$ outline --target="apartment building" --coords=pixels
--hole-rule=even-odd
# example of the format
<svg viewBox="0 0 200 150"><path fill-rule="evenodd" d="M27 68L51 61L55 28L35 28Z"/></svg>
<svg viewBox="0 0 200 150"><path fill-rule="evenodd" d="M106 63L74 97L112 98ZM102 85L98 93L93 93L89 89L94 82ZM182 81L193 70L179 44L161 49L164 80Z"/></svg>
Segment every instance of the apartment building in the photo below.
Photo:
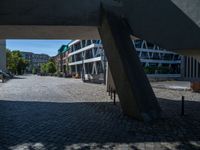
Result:
<svg viewBox="0 0 200 150"><path fill-rule="evenodd" d="M29 73L31 73L33 69L33 68L37 70L39 70L42 64L44 64L48 62L50 58L47 54L35 54L31 52L21 52L22 57L28 61L29 62L29 66L26 68L26 72Z"/></svg>
<svg viewBox="0 0 200 150"><path fill-rule="evenodd" d="M68 56L69 66L69 72L72 74L78 74L85 80L89 79L87 78L93 78L91 79L98 78L98 79L100 82L104 82L106 69L106 59L103 48L101 42L101 40L76 40L69 43L69 52Z"/></svg>
<svg viewBox="0 0 200 150"><path fill-rule="evenodd" d="M68 55L69 49L68 45L63 45L59 48L58 52L59 53L55 56L53 58L55 62L57 71L64 73L67 73L68 71Z"/></svg>
<svg viewBox="0 0 200 150"><path fill-rule="evenodd" d="M69 56L68 54L70 72L76 74L87 75L85 76L92 75L97 75L102 74L100 75L105 76L106 66L106 59L101 41L102 40L76 40L71 42L68 46L69 46ZM143 40L135 40L134 39L133 44L136 49L139 58L140 58L143 68L144 66L145 71L149 77L181 77L180 70L181 60L181 56L173 52L168 51L159 47L159 46L149 43Z"/></svg>
<svg viewBox="0 0 200 150"><path fill-rule="evenodd" d="M172 77L177 78L181 77L181 56L173 52L171 52L156 45L143 40L134 40L133 43L134 47L135 47L139 58L146 73L149 77Z"/></svg>
<svg viewBox="0 0 200 150"><path fill-rule="evenodd" d="M188 80L199 80L200 76L200 61L199 61L200 59L198 58L193 57L189 56L183 56L182 59L181 70L181 74L183 78L183 79Z"/></svg>

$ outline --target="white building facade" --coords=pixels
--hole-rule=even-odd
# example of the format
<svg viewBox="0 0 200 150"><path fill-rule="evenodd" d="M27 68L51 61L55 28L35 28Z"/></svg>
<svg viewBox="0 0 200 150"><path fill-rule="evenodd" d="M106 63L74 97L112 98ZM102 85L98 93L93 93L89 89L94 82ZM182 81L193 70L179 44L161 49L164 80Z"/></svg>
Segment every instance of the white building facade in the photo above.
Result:
<svg viewBox="0 0 200 150"><path fill-rule="evenodd" d="M200 59L198 58L193 57L189 56L183 56L182 59L181 72L183 79L188 80L199 80L200 76L200 61L199 61Z"/></svg>
<svg viewBox="0 0 200 150"><path fill-rule="evenodd" d="M103 79L105 75L105 57L103 48L100 40L76 40L74 41L73 41L68 45L69 47L68 61L69 71L72 74L78 74L84 78L93 78L97 76L103 80Z"/></svg>
<svg viewBox="0 0 200 150"><path fill-rule="evenodd" d="M6 40L0 40L0 70L5 71L6 71Z"/></svg>
<svg viewBox="0 0 200 150"><path fill-rule="evenodd" d="M158 77L163 78L161 77L170 78L177 78L181 77L181 56L173 52L171 52L158 46L154 44L149 43L143 40L134 40L133 43L138 55L146 73L149 77Z"/></svg>
<svg viewBox="0 0 200 150"><path fill-rule="evenodd" d="M26 69L26 71L27 73L31 73L33 69L33 68L37 70L39 70L39 69L43 63L44 64L47 63L50 58L51 57L46 54L35 54L31 52L21 52L22 57L29 62L29 65Z"/></svg>
<svg viewBox="0 0 200 150"><path fill-rule="evenodd" d="M98 75L100 74L105 77L106 65L106 59L101 41L102 40L76 40L74 41L73 41L68 45L70 49L68 57L70 72L70 73L86 75ZM148 76L167 77L181 77L180 69L181 61L181 56L173 52L170 52L164 49L162 49L158 46L149 43L143 40L135 40L134 39L133 44L136 49L138 55L145 70L146 74L148 74Z"/></svg>

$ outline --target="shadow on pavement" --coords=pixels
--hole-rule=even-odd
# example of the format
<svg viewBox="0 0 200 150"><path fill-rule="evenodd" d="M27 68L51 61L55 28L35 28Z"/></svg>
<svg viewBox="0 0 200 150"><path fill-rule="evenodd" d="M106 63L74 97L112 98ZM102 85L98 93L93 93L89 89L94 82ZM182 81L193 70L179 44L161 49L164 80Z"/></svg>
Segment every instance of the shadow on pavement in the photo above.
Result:
<svg viewBox="0 0 200 150"><path fill-rule="evenodd" d="M27 79L24 77L14 76L13 79Z"/></svg>
<svg viewBox="0 0 200 150"><path fill-rule="evenodd" d="M0 144L3 149L14 149L26 145L31 149L33 149L34 143L37 147L38 145L46 149L69 149L77 146L81 149L98 148L103 149L106 144L108 149L115 148L116 144L124 143L132 145L131 148L136 148L134 143L155 142L170 142L168 143L178 142L177 149L197 149L200 147L190 142L192 141L198 143L200 140L200 103L192 101L186 103L186 115L183 117L180 116L180 111L181 103L178 101L163 99L159 99L163 112L163 116L161 119L151 123L142 123L127 117L122 114L119 106L114 106L111 102L71 103L62 103L40 102L7 101L1 100L0 103ZM168 148L160 146L166 150Z"/></svg>

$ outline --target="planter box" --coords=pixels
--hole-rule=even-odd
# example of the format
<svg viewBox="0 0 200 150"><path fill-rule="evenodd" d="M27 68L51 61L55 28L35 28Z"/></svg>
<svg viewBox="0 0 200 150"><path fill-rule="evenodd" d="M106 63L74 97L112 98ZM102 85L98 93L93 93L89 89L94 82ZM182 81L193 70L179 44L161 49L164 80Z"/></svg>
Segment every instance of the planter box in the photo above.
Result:
<svg viewBox="0 0 200 150"><path fill-rule="evenodd" d="M191 89L195 92L200 92L200 81L192 81L191 84Z"/></svg>

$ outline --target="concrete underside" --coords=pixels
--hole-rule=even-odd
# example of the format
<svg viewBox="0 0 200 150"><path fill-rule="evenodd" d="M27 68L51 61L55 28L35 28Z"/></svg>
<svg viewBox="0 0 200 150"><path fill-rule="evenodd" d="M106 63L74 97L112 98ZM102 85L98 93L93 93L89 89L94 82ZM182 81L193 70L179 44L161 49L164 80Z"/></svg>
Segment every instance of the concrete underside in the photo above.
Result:
<svg viewBox="0 0 200 150"><path fill-rule="evenodd" d="M113 0L61 0L57 1L51 0L45 0L41 1L37 0L2 0L0 3L0 39L13 38L13 39L20 38L59 39L98 39L99 35L96 28L100 25L101 15L100 11L101 3L108 9L118 16L125 18L131 29L132 34L137 37L159 45L164 48L177 51L184 54L191 55L199 55L200 43L200 0L167 0L163 1L157 0L123 0L119 1Z"/></svg>
<svg viewBox="0 0 200 150"><path fill-rule="evenodd" d="M28 25L18 26L20 25L16 26L8 25L10 26L0 26L0 35L1 39L73 39L71 40L80 39L100 39L100 38L97 27L93 26L46 26L48 25L40 26L32 25L26 26Z"/></svg>
<svg viewBox="0 0 200 150"><path fill-rule="evenodd" d="M138 37L159 45L164 48L171 50L177 50L177 52L187 54L191 54L191 51L194 55L196 54L200 54L200 8L200 0L138 0L124 0L124 12L128 22L132 30L132 34Z"/></svg>

